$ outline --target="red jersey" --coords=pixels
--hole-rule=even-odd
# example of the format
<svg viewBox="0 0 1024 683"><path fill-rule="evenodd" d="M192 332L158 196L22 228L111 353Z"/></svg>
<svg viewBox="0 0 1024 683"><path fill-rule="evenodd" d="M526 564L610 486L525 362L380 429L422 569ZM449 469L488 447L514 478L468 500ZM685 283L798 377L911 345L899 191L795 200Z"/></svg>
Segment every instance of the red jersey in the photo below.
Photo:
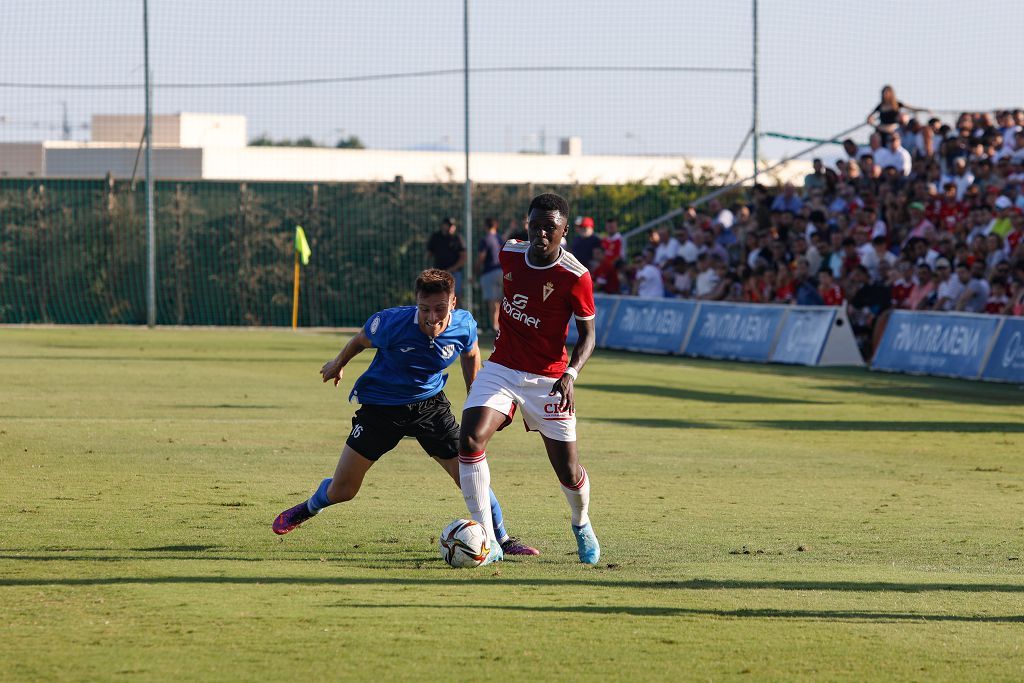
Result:
<svg viewBox="0 0 1024 683"><path fill-rule="evenodd" d="M1009 233L1006 237L1007 251L1011 256L1024 237L1024 231L1015 230L1014 232Z"/></svg>
<svg viewBox="0 0 1024 683"><path fill-rule="evenodd" d="M822 288L821 292L825 305L832 306L837 306L842 304L844 300L843 290L837 284L833 284L830 288Z"/></svg>
<svg viewBox="0 0 1024 683"><path fill-rule="evenodd" d="M554 263L544 267L533 266L528 259L529 241L508 240L499 255L503 276L503 294L499 316L499 331L489 360L511 369L556 378L561 377L567 365L568 358L565 347L569 320L573 314L580 320L593 319L596 312L593 295L593 286L590 272L567 250L563 249Z"/></svg>
<svg viewBox="0 0 1024 683"><path fill-rule="evenodd" d="M909 297L913 287L912 283L908 283L904 279L900 278L897 282L892 285L892 304L898 308L905 308L906 301Z"/></svg>
<svg viewBox="0 0 1024 683"><path fill-rule="evenodd" d="M618 272L612 259L606 257L600 263L594 271L592 278L597 289L602 292L612 294L621 294L621 287Z"/></svg>
<svg viewBox="0 0 1024 683"><path fill-rule="evenodd" d="M613 235L606 237L601 240L601 245L606 257L610 259L613 263L621 258L623 249L623 238L618 232Z"/></svg>

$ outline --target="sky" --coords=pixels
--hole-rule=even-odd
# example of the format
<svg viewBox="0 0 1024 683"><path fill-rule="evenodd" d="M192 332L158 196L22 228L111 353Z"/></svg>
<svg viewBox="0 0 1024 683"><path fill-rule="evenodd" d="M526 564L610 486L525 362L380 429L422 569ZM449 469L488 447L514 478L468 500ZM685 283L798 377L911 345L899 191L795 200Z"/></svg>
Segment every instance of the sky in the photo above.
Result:
<svg viewBox="0 0 1024 683"><path fill-rule="evenodd" d="M556 153L560 137L581 136L584 154L660 154L729 158L738 152L752 124L752 0L535 1L469 0L470 148L475 151ZM401 1L149 0L150 47L155 113L197 112L247 115L250 139L263 134L275 139L308 136L325 145L355 134L370 148L463 150L463 0ZM829 2L802 0L759 0L759 115L761 132L827 138L861 123L877 102L881 85L891 83L902 100L951 118L954 111L1024 106L1024 3L938 0ZM73 139L87 139L92 113L143 113L142 0L4 0L0 32L0 141L59 139L65 106ZM764 136L761 157L776 158L802 150L808 143ZM305 82L269 86L270 81Z"/></svg>

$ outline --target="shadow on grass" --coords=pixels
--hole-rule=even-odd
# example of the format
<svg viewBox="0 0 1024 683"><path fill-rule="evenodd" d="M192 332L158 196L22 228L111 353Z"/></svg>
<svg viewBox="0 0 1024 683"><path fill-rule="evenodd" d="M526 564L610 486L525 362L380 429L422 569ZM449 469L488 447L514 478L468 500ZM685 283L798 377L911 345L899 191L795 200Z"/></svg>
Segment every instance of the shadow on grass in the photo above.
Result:
<svg viewBox="0 0 1024 683"><path fill-rule="evenodd" d="M611 418L589 417L581 418L581 422L598 422L644 428L667 429L729 429L717 424L662 418Z"/></svg>
<svg viewBox="0 0 1024 683"><path fill-rule="evenodd" d="M219 550L224 548L224 546L218 545L167 545L166 546L140 547L131 550L142 552L204 552L214 550Z"/></svg>
<svg viewBox="0 0 1024 683"><path fill-rule="evenodd" d="M683 388L644 384L629 384L625 385L611 384L588 384L585 389L617 394L632 394L650 397L656 397L677 400L732 404L831 404L831 403L811 400L731 393L711 392Z"/></svg>
<svg viewBox="0 0 1024 683"><path fill-rule="evenodd" d="M660 617L706 616L732 618L777 619L796 619L834 621L898 622L902 621L937 622L1018 623L1024 623L1024 616L1008 615L975 615L883 612L844 610L827 611L819 610L744 609L730 610L664 607L608 606L582 606L576 605L558 606L484 605L460 605L460 609L490 609L539 613ZM451 605L389 604L363 604L340 603L326 606L347 609L451 609Z"/></svg>
<svg viewBox="0 0 1024 683"><path fill-rule="evenodd" d="M923 380L917 384L847 384L822 386L818 388L839 393L861 395L882 398L948 402L960 405L978 405L1011 406L1024 400L1024 394L1018 386L952 380L952 386L934 381Z"/></svg>
<svg viewBox="0 0 1024 683"><path fill-rule="evenodd" d="M1024 423L1018 423L997 421L989 422L954 422L920 421L861 420L855 421L829 420L752 420L736 422L764 428L801 431L840 431L863 432L937 432L960 433L1024 433Z"/></svg>
<svg viewBox="0 0 1024 683"><path fill-rule="evenodd" d="M517 579L488 576L466 578L464 571L447 578L366 577L248 576L223 576L193 575L144 577L132 576L113 576L81 578L0 578L0 586L80 586L181 584L204 585L260 585L363 586L430 586L477 585L521 587L526 586L582 586L611 589L636 589L658 591L685 590L758 590L899 593L953 592L978 593L1024 593L1024 584L958 583L915 583L824 581L803 580L799 581L713 580L695 579L683 581L624 581L606 580L599 574L592 579L525 578ZM393 560L395 564L411 570L421 561L428 562L439 570L446 567L438 557L412 558L404 557ZM16 557L0 559L29 559ZM361 563L370 565L364 558Z"/></svg>

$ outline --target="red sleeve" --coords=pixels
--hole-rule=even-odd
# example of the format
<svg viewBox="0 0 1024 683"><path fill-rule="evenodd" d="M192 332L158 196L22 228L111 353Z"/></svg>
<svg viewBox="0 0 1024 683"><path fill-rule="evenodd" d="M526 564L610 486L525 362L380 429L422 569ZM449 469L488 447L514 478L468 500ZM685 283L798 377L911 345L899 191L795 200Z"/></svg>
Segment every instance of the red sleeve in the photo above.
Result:
<svg viewBox="0 0 1024 683"><path fill-rule="evenodd" d="M585 320L594 318L596 311L593 294L593 284L591 276L589 272L584 272L577 280L570 292L570 299L573 312L577 319L581 320Z"/></svg>

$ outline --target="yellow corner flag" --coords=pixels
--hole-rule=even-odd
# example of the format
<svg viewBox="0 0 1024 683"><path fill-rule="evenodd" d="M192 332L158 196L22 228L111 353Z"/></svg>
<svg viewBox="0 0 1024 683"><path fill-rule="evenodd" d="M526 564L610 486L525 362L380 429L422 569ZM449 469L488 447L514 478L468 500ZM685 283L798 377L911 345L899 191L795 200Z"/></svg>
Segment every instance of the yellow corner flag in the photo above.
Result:
<svg viewBox="0 0 1024 683"><path fill-rule="evenodd" d="M299 292L300 280L300 268L299 264L301 259L302 265L308 265L309 259L311 255L311 250L302 227L297 225L295 234L294 249L295 254L294 277L293 307L292 316L292 328L297 329Z"/></svg>
<svg viewBox="0 0 1024 683"><path fill-rule="evenodd" d="M295 250L301 259L302 265L308 265L309 259L311 255L311 250L302 227L297 225L295 235Z"/></svg>

